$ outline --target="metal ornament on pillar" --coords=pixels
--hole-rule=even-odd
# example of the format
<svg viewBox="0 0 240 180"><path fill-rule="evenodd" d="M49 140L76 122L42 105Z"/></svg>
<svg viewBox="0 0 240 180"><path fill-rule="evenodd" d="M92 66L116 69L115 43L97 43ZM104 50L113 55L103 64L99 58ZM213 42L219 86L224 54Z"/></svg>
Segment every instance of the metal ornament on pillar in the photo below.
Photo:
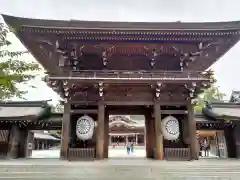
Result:
<svg viewBox="0 0 240 180"><path fill-rule="evenodd" d="M79 139L84 141L87 140L91 139L93 136L94 131L96 126L97 126L97 124L93 119L92 117L85 115L81 117L77 120L76 127L76 134Z"/></svg>
<svg viewBox="0 0 240 180"><path fill-rule="evenodd" d="M177 140L179 138L180 134L180 129L178 120L174 117L172 116L168 116L162 120L162 130L164 138L164 139L169 140Z"/></svg>

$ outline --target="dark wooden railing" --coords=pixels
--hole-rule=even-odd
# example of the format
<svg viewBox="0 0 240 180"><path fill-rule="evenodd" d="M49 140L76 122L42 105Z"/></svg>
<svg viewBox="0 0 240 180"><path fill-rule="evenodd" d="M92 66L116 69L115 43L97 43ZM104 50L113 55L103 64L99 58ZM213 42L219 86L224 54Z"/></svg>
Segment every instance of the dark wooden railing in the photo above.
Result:
<svg viewBox="0 0 240 180"><path fill-rule="evenodd" d="M104 78L102 79L109 78L123 79L126 78L135 78L139 79L143 78L156 79L154 78L173 79L185 78L187 79L194 78L199 79L203 79L209 78L206 73L194 71L195 72L188 72L182 71L184 72L178 71L125 71L121 70L117 71L109 70L96 71L84 70L82 71L72 71L70 75L73 77L77 77L96 78Z"/></svg>
<svg viewBox="0 0 240 180"><path fill-rule="evenodd" d="M164 148L164 158L167 159L184 159L188 160L189 158L189 152L190 154L189 148Z"/></svg>
<svg viewBox="0 0 240 180"><path fill-rule="evenodd" d="M84 161L84 159L89 160L93 160L95 157L95 148L69 148L68 151L68 159L71 160L83 159Z"/></svg>
<svg viewBox="0 0 240 180"><path fill-rule="evenodd" d="M9 147L7 142L2 143L1 141L0 144L0 158L6 158L7 157L8 149Z"/></svg>
<svg viewBox="0 0 240 180"><path fill-rule="evenodd" d="M184 72L178 71L137 71L109 70L83 70L81 71L74 71L63 73L65 74L63 77L55 76L54 75L50 76L50 79L69 79L90 80L102 80L100 79L109 80L115 80L113 79L120 80L159 80L163 81L174 80L209 80L210 76L208 72L191 71L182 71Z"/></svg>

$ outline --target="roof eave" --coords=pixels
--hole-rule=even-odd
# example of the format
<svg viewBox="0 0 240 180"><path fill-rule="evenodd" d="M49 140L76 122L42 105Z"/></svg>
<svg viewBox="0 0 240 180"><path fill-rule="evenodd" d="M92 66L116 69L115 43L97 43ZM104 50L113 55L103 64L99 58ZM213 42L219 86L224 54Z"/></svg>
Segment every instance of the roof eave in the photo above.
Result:
<svg viewBox="0 0 240 180"><path fill-rule="evenodd" d="M71 29L69 28L92 29L108 29L115 30L113 29L120 30L176 30L182 31L195 30L200 31L203 30L240 30L240 21L222 22L202 22L198 23L188 22L121 22L99 21L82 21L68 20L70 21L62 20L55 20L33 19L20 17L16 17L2 14L3 18L7 24L13 27L24 26L54 28L62 28L62 29L66 28Z"/></svg>

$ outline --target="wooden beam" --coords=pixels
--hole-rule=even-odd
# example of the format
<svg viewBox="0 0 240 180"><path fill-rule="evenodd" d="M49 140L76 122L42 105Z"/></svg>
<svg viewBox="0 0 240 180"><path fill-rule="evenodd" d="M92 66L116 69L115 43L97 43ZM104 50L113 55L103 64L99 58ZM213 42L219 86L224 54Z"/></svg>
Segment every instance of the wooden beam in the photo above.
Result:
<svg viewBox="0 0 240 180"><path fill-rule="evenodd" d="M146 108L142 107L142 108L140 107L136 108L132 107L128 107L124 106L126 107L119 107L111 109L109 106L107 109L110 115L127 115L125 114L130 115L137 115L144 114L146 110Z"/></svg>
<svg viewBox="0 0 240 180"><path fill-rule="evenodd" d="M74 104L81 105L96 105L97 107L98 103L97 100L95 101L88 100L90 101L82 100L70 100L70 103L74 105Z"/></svg>
<svg viewBox="0 0 240 180"><path fill-rule="evenodd" d="M115 100L117 101L104 101L103 103L106 105L119 106L123 105L128 106L150 106L154 104L154 102L153 100L147 101L136 101L132 100L126 101L121 101ZM178 106L187 105L187 102L185 101L176 101L172 100L174 101L160 101L159 103L160 105L171 106ZM73 100L72 99L71 104L88 105L98 105L97 101L77 101Z"/></svg>
<svg viewBox="0 0 240 180"><path fill-rule="evenodd" d="M69 112L72 114L98 114L98 110L96 109L73 109Z"/></svg>
<svg viewBox="0 0 240 180"><path fill-rule="evenodd" d="M185 110L161 110L161 114L186 114L189 113Z"/></svg>
<svg viewBox="0 0 240 180"><path fill-rule="evenodd" d="M106 105L119 106L129 106L133 105L132 106L144 105L148 106L146 105L153 105L153 101L104 101L105 106Z"/></svg>
<svg viewBox="0 0 240 180"><path fill-rule="evenodd" d="M207 78L190 78L184 77L186 78L181 78L174 80L170 78L165 80L162 78L141 78L143 79L137 78L131 78L133 79L125 78L108 78L110 79L104 78L97 78L81 77L63 76L50 76L49 79L52 80L70 80L74 82L75 83L90 83L94 84L100 82L98 81L102 81L105 84L137 84L142 83L146 84L159 82L159 81L165 84L182 84L194 82L209 82L209 79Z"/></svg>
<svg viewBox="0 0 240 180"><path fill-rule="evenodd" d="M68 102L64 104L64 112L62 122L62 127L61 144L60 157L61 159L65 159L66 161L67 157L68 149L68 145L70 129L70 114L71 106L69 102Z"/></svg>

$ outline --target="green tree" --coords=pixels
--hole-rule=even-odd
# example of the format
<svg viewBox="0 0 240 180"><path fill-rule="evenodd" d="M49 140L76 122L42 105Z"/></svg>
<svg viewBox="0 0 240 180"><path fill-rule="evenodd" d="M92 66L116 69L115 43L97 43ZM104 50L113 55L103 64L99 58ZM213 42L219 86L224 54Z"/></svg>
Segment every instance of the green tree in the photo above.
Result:
<svg viewBox="0 0 240 180"><path fill-rule="evenodd" d="M53 105L51 103L50 107L51 106L53 114L54 113L63 113L63 105L62 105L58 103L59 104Z"/></svg>
<svg viewBox="0 0 240 180"><path fill-rule="evenodd" d="M210 102L208 103L219 101L223 101L223 99L225 96L225 94L220 92L219 89L219 87L214 84L209 88L207 89L201 94L200 94L196 100L197 101L197 105L195 106L195 110L197 111L201 111L205 104L205 102Z"/></svg>
<svg viewBox="0 0 240 180"><path fill-rule="evenodd" d="M9 99L13 97L16 97L23 98L26 91L23 91L18 88L18 84L23 83L27 84L27 82L35 77L32 72L34 71L38 71L40 69L38 63L28 62L21 60L22 59L24 54L29 53L26 51L11 51L9 47L12 43L7 38L10 32L10 30L2 23L0 23L0 100L4 100Z"/></svg>

